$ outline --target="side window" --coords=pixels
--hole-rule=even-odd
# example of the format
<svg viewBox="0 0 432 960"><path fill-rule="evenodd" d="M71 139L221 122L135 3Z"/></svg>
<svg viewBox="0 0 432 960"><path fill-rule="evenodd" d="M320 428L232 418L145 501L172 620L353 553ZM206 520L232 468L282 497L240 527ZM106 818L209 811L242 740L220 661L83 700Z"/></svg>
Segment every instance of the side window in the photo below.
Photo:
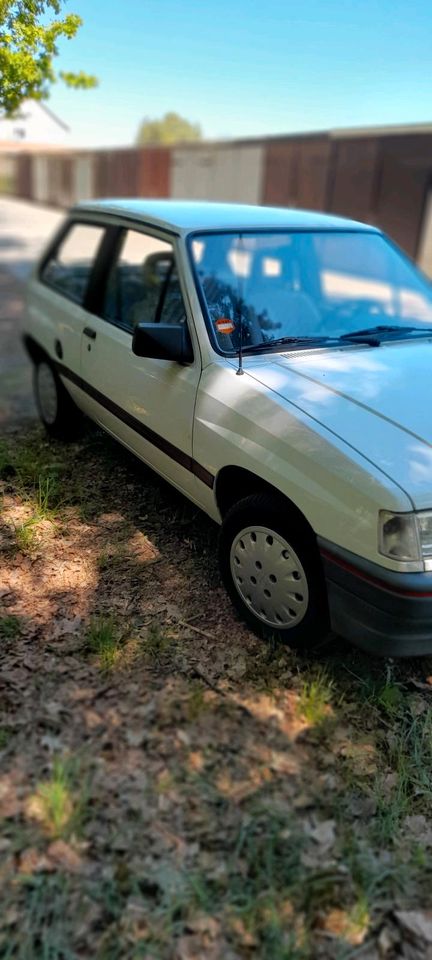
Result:
<svg viewBox="0 0 432 960"><path fill-rule="evenodd" d="M126 230L123 236L119 252L110 272L108 279L103 312L105 319L126 330L132 332L137 323L142 322L149 323L158 321L161 297L165 292L174 261L172 245L166 242L134 230Z"/></svg>
<svg viewBox="0 0 432 960"><path fill-rule="evenodd" d="M41 279L66 297L81 305L84 303L91 272L105 232L104 228L92 224L73 223L52 254L43 269Z"/></svg>

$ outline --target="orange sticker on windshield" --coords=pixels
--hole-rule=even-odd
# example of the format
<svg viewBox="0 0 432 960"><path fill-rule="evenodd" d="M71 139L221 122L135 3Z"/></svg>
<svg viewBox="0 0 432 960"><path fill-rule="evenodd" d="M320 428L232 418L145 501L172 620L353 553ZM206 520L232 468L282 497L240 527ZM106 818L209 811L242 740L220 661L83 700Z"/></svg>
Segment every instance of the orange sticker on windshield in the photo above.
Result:
<svg viewBox="0 0 432 960"><path fill-rule="evenodd" d="M235 329L235 325L230 319L226 318L218 318L215 323L218 333L227 334L232 334Z"/></svg>

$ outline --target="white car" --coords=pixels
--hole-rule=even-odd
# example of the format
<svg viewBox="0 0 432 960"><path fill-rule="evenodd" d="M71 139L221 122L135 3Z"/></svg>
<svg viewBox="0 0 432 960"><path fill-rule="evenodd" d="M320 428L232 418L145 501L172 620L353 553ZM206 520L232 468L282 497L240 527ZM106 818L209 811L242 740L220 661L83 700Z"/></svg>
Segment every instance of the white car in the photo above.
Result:
<svg viewBox="0 0 432 960"><path fill-rule="evenodd" d="M310 212L220 204L137 200L109 200L78 205L70 213L32 275L29 286L24 341L35 368L35 394L40 416L50 435L67 436L75 426L79 408L220 523L220 565L228 593L247 623L263 636L278 637L297 647L316 644L330 628L361 646L379 654L414 655L432 652L432 294L428 281L378 229L351 221Z"/></svg>

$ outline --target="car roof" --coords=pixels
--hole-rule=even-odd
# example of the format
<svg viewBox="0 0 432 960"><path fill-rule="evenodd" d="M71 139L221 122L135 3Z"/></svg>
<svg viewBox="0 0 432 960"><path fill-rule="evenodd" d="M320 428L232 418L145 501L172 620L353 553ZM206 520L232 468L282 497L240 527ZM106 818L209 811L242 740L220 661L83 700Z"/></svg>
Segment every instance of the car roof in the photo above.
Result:
<svg viewBox="0 0 432 960"><path fill-rule="evenodd" d="M305 210L239 204L197 201L130 199L115 198L81 203L74 207L74 212L86 212L112 214L132 219L181 234L197 231L243 230L263 229L312 230L360 230L378 232L374 227L345 218Z"/></svg>

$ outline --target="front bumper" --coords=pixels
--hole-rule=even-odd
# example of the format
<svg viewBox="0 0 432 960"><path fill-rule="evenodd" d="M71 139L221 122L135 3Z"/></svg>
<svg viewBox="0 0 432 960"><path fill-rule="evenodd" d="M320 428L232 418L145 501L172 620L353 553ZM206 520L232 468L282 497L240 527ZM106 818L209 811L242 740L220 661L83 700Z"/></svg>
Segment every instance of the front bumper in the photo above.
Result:
<svg viewBox="0 0 432 960"><path fill-rule="evenodd" d="M432 654L432 572L408 573L398 573L359 557L320 538L318 542L323 563L327 587L331 626L333 630L358 646L377 655L406 657Z"/></svg>

